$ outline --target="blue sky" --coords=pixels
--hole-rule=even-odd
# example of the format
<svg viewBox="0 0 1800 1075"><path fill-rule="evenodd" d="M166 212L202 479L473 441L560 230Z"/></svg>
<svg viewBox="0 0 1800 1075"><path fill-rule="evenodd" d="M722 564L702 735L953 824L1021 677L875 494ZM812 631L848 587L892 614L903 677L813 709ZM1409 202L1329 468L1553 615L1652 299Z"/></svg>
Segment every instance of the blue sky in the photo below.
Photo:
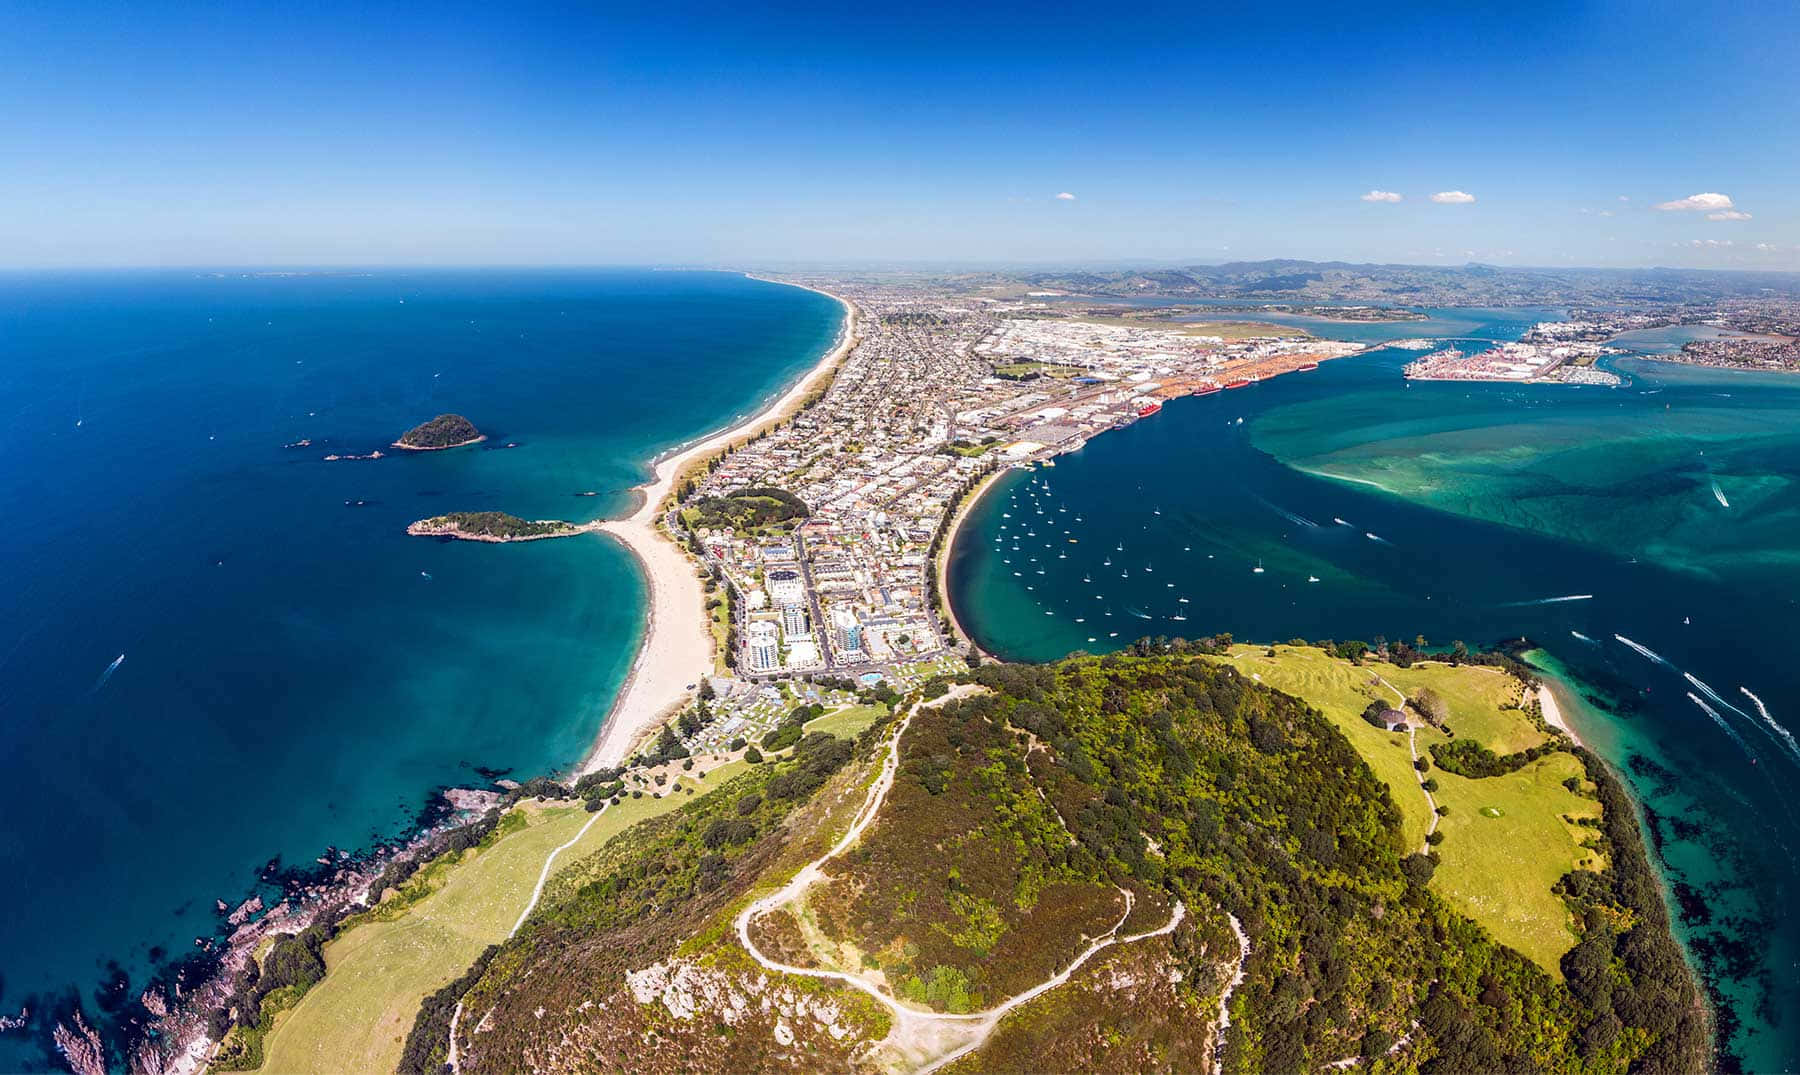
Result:
<svg viewBox="0 0 1800 1075"><path fill-rule="evenodd" d="M1105 7L875 5L582 7L19 3L0 9L0 266L356 264L1203 261L1267 257L1552 265L1674 265L1800 268L1800 6L1569 3L1464 13L1457 6Z"/></svg>

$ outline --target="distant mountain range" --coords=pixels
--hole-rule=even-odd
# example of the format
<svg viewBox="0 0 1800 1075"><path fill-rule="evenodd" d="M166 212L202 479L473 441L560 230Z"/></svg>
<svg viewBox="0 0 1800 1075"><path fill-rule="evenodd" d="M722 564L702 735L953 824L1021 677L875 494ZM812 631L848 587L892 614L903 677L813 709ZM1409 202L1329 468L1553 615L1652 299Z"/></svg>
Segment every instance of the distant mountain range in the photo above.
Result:
<svg viewBox="0 0 1800 1075"><path fill-rule="evenodd" d="M953 274L947 278L964 289L1016 283L1037 290L1063 290L1091 295L1422 305L1622 305L1707 303L1733 299L1800 299L1800 273L1680 269L1510 268L1471 263L1463 266L1368 264L1277 259L1210 265L1101 271L1064 270Z"/></svg>

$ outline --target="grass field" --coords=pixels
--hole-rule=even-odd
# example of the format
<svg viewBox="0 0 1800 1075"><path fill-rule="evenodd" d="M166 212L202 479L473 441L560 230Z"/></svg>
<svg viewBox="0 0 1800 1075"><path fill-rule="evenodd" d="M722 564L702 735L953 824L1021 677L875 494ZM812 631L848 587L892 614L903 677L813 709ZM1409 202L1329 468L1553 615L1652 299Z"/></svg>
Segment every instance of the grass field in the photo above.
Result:
<svg viewBox="0 0 1800 1075"><path fill-rule="evenodd" d="M855 705L812 720L805 725L804 731L808 733L822 731L846 739L853 739L888 711L884 705Z"/></svg>
<svg viewBox="0 0 1800 1075"><path fill-rule="evenodd" d="M279 1020L265 1040L264 1071L273 1073L393 1071L423 998L460 975L486 946L504 940L527 903L548 853L574 836L591 816L582 807L529 803L516 808L525 812L530 823L447 868L440 888L392 920L364 922L342 933L323 949L328 975ZM626 799L606 811L578 844L558 856L559 867L575 862L636 822L675 809L693 797L685 793L661 798ZM682 780L698 796L724 784L747 766L737 761L712 769L704 780Z"/></svg>
<svg viewBox="0 0 1800 1075"><path fill-rule="evenodd" d="M1036 361L1023 361L996 365L994 369L995 375L1003 377L1020 378L1033 374L1051 378L1066 379L1085 375L1088 371L1080 367L1047 363Z"/></svg>
<svg viewBox="0 0 1800 1075"><path fill-rule="evenodd" d="M1569 791L1561 781L1582 774L1580 761L1568 753L1554 753L1513 774L1472 781L1434 768L1427 775L1438 780L1437 801L1450 809L1438 822L1446 838L1437 848L1442 860L1430 887L1463 913L1482 924L1495 937L1560 977L1559 959L1575 943L1566 906L1551 890L1561 876L1579 864L1593 864L1594 855L1579 845L1589 831L1562 819L1599 815L1598 803ZM1545 737L1522 711L1501 706L1514 700L1515 687L1506 675L1485 667L1426 664L1407 669L1371 661L1361 668L1312 648L1277 646L1276 658L1265 657L1266 646L1235 646L1228 663L1261 682L1306 700L1333 721L1388 787L1402 813L1405 847L1416 848L1423 842L1431 818L1404 735L1378 730L1359 717L1371 699L1396 704L1398 699L1375 679L1377 675L1405 694L1427 685L1444 697L1451 711L1447 723L1459 738L1473 739L1501 754L1539 744ZM1417 751L1428 758L1430 744L1448 740L1430 726L1418 726ZM1483 807L1494 808L1499 817L1483 815Z"/></svg>

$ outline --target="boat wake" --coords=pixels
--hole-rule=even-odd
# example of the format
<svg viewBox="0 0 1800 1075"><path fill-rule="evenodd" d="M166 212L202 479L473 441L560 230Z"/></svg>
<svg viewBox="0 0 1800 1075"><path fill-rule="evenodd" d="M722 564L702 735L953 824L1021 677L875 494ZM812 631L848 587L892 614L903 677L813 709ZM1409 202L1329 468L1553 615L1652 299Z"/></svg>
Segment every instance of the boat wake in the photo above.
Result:
<svg viewBox="0 0 1800 1075"><path fill-rule="evenodd" d="M1311 520L1282 508L1260 497L1255 497L1258 503L1291 522L1297 525L1312 529L1318 529L1320 525Z"/></svg>
<svg viewBox="0 0 1800 1075"><path fill-rule="evenodd" d="M1748 756L1754 759L1756 755L1744 740L1724 719L1720 713L1691 691L1686 693L1691 701L1709 716L1719 728L1725 732L1744 752Z"/></svg>
<svg viewBox="0 0 1800 1075"><path fill-rule="evenodd" d="M121 665L125 658L125 654L120 654L106 667L90 690L90 694L98 693L106 684Z"/></svg>
<svg viewBox="0 0 1800 1075"><path fill-rule="evenodd" d="M1655 652L1640 644L1619 634L1615 633L1613 638L1647 658L1666 667L1672 667L1667 660Z"/></svg>
<svg viewBox="0 0 1800 1075"><path fill-rule="evenodd" d="M1791 753L1800 761L1800 741L1784 726L1773 719L1763 701L1746 687L1740 686L1740 691L1751 701L1762 720L1772 732L1776 733Z"/></svg>
<svg viewBox="0 0 1800 1075"><path fill-rule="evenodd" d="M1132 615L1140 619L1149 620L1154 618L1148 614L1134 608L1128 606L1127 611Z"/></svg>
<svg viewBox="0 0 1800 1075"><path fill-rule="evenodd" d="M1505 603L1497 607L1520 607L1537 606L1579 601L1591 600L1595 595L1589 594L1569 595Z"/></svg>
<svg viewBox="0 0 1800 1075"><path fill-rule="evenodd" d="M1730 504L1716 480L1712 482L1712 492L1719 504L1723 507L1730 508Z"/></svg>
<svg viewBox="0 0 1800 1075"><path fill-rule="evenodd" d="M1598 643L1592 638L1578 631L1572 630L1569 633L1576 639L1587 643L1597 645Z"/></svg>
<svg viewBox="0 0 1800 1075"><path fill-rule="evenodd" d="M1392 545L1392 543L1372 532L1365 532L1364 536L1368 539L1377 543L1385 545Z"/></svg>

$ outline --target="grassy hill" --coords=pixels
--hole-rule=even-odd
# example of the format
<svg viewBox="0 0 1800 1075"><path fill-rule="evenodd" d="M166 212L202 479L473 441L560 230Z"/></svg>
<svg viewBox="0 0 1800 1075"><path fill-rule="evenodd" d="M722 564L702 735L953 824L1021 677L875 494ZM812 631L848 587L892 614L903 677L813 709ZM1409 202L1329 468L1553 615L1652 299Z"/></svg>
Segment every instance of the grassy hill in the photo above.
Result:
<svg viewBox="0 0 1800 1075"><path fill-rule="evenodd" d="M788 757L710 773L698 793L616 805L560 862L523 929L504 941L545 852L580 826L577 808L542 804L424 884L435 888L345 931L324 949L328 972L268 1038L269 1065L300 1071L329 1059L360 1070L436 1071L454 1039L460 1071L906 1071L945 1061L950 1072L1057 1070L1203 1071L1315 1071L1334 1063L1385 1071L1688 1071L1708 1065L1707 1016L1669 928L1628 801L1601 764L1539 728L1509 674L1485 668L1350 663L1312 648L1241 647L1214 653L1074 658L1048 667L984 665L948 696L940 679L895 711L845 712L816 722ZM1444 700L1449 731L1416 730L1416 750L1469 737L1505 761L1498 775L1477 778L1413 769L1407 735L1373 728L1360 717L1369 702L1428 687ZM1420 853L1431 820L1420 777L1438 780L1443 841Z"/></svg>
<svg viewBox="0 0 1800 1075"><path fill-rule="evenodd" d="M1575 868L1598 865L1600 855L1588 848L1601 810L1592 795L1565 787L1565 780L1586 781L1583 763L1571 750L1556 750L1514 774L1473 780L1436 768L1423 774L1415 770L1407 734L1375 730L1359 716L1372 700L1397 705L1423 688L1433 689L1449 704L1447 726L1456 738L1476 742L1496 753L1512 753L1545 743L1550 738L1540 721L1519 707L1521 682L1496 667L1423 663L1406 668L1368 659L1358 666L1314 648L1280 646L1270 658L1265 647L1234 646L1226 659L1243 674L1304 699L1326 716L1363 756L1401 810L1407 847L1421 847L1433 814L1418 786L1424 778L1436 780L1435 800L1449 810L1437 822L1445 840L1436 849L1441 860L1430 887L1504 943L1535 959L1549 974L1560 974L1559 959L1577 942L1577 922L1556 889L1561 878ZM1452 738L1415 718L1409 728L1421 756Z"/></svg>

